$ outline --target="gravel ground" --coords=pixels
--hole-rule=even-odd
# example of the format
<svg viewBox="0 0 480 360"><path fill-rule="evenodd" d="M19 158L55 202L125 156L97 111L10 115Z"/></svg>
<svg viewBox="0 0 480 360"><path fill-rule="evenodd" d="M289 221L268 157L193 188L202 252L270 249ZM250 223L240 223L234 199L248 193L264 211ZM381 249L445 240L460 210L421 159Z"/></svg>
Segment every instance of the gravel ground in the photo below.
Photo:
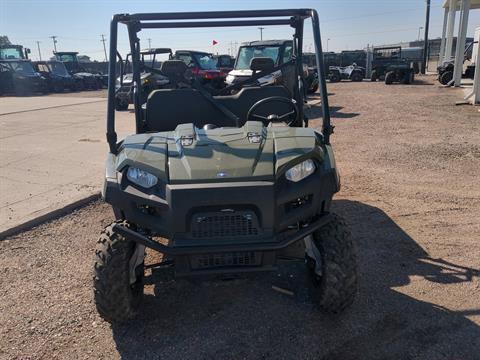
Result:
<svg viewBox="0 0 480 360"><path fill-rule="evenodd" d="M113 218L106 204L95 203L64 217L0 242L0 359L118 359L403 359L479 359L480 339L480 188L480 114L474 106L455 107L454 102L462 95L458 89L440 89L427 77L413 85L389 86L379 83L343 83L328 85L336 128L333 140L343 186L334 203L335 210L346 217L355 239L359 259L360 289L356 303L342 316L333 317L317 313L302 292L302 273L286 263L279 273L248 279L196 283L175 280L160 270L147 271L144 307L138 319L125 326L111 326L100 319L93 304L91 284L93 252L98 234ZM290 296L273 291L272 284L281 286L287 282L296 295Z"/></svg>

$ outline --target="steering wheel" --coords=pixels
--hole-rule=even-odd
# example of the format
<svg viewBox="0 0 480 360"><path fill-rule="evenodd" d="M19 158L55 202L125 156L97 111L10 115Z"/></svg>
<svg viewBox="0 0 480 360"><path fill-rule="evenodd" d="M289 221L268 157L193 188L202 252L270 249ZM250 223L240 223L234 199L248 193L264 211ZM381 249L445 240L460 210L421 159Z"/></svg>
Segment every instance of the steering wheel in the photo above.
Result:
<svg viewBox="0 0 480 360"><path fill-rule="evenodd" d="M280 96L271 96L258 101L250 108L247 114L247 121L251 119L258 119L262 121L266 125L271 122L285 122L289 126L297 120L299 112L298 108L296 104L295 100ZM272 102L277 102L284 103L290 106L292 110L281 115L275 114L271 114L267 116L258 115L255 112L259 107L265 104ZM292 119L288 122L285 121L286 117Z"/></svg>

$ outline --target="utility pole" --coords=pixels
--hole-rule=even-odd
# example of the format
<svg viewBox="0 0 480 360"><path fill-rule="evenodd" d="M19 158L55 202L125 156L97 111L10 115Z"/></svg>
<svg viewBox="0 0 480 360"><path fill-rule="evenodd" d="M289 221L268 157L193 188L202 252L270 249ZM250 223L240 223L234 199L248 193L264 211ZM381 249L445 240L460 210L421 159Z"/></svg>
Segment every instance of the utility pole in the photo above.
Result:
<svg viewBox="0 0 480 360"><path fill-rule="evenodd" d="M420 35L421 30L425 28L423 27L419 27L418 32L417 40L420 41L421 40Z"/></svg>
<svg viewBox="0 0 480 360"><path fill-rule="evenodd" d="M106 47L105 42L106 42L105 35L103 34L101 34L101 38L102 38L101 42L103 42L103 45L105 57L105 62L108 62Z"/></svg>
<svg viewBox="0 0 480 360"><path fill-rule="evenodd" d="M263 30L266 28L263 27L258 27L258 28L260 31L261 42L263 39Z"/></svg>
<svg viewBox="0 0 480 360"><path fill-rule="evenodd" d="M148 40L149 48L150 50L151 48L151 38L146 39Z"/></svg>
<svg viewBox="0 0 480 360"><path fill-rule="evenodd" d="M40 41L36 41L38 50L39 60L41 61L42 59L40 47Z"/></svg>
<svg viewBox="0 0 480 360"><path fill-rule="evenodd" d="M54 50L56 53L57 51L56 45L57 43L57 39L56 41L57 36L51 36L49 37L53 40Z"/></svg>
<svg viewBox="0 0 480 360"><path fill-rule="evenodd" d="M426 73L427 62L428 42L429 29L430 13L430 5L431 1L430 0L426 0L426 13L425 26L424 41L423 58L422 60L421 73L424 74Z"/></svg>

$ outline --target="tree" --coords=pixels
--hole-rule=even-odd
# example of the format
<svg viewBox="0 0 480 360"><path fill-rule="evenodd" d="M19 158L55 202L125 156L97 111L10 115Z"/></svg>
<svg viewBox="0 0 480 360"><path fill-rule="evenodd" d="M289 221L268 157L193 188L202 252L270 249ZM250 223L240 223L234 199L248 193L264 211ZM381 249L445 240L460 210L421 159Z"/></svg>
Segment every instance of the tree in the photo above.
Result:
<svg viewBox="0 0 480 360"><path fill-rule="evenodd" d="M9 41L8 36L2 35L4 36L0 35L0 45L11 45L11 42Z"/></svg>

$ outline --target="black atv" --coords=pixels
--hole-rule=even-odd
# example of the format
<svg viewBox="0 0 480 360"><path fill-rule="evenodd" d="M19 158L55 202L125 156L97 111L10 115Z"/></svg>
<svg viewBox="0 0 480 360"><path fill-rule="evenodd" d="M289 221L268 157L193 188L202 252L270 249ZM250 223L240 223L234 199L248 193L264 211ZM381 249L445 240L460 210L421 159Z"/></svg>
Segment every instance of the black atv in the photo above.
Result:
<svg viewBox="0 0 480 360"><path fill-rule="evenodd" d="M329 67L328 77L331 82L338 82L342 80L349 80L353 82L361 82L365 77L366 70L362 67L358 66L355 63L346 67L332 66Z"/></svg>
<svg viewBox="0 0 480 360"><path fill-rule="evenodd" d="M322 55L318 15L314 9L275 10L181 13L123 14L113 16L110 37L110 60L116 57L118 24L127 25L133 62L134 103L136 132L118 141L115 129L115 64L110 63L107 116L107 140L110 148L107 156L103 199L112 206L116 220L101 233L95 255L94 298L99 314L109 322L125 322L138 312L143 295L146 249L163 253L162 261L148 267L189 278L242 276L248 273L274 271L285 264L284 259L304 267L306 282L296 283L306 285L312 302L326 312L339 313L352 303L357 290L356 261L354 247L346 222L331 211L332 197L341 187L330 139L332 132ZM271 57L252 57L249 62L250 78L227 86L226 94L216 95L197 78L182 60L168 60L161 64L161 72L170 79L170 88L153 90L146 98L142 91L138 32L145 28L214 27L220 25L224 27L282 25L293 29L292 63L297 85L292 93L282 84L258 87L256 80L278 70ZM312 23L323 117L321 130L310 129L304 111L304 93L301 89L303 28L305 20Z"/></svg>
<svg viewBox="0 0 480 360"><path fill-rule="evenodd" d="M394 83L411 84L414 80L414 70L412 64L406 60L402 58L401 47L394 46L396 47L382 47L374 48L373 53L371 81L383 80L388 85Z"/></svg>

